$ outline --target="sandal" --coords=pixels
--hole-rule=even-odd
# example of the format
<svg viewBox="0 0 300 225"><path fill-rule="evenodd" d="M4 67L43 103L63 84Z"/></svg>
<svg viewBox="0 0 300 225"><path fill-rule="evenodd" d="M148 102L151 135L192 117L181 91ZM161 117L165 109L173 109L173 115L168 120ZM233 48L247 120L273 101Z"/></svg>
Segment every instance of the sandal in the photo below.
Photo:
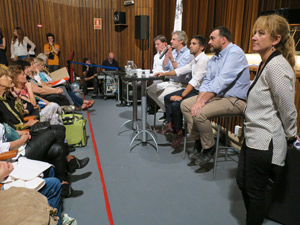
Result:
<svg viewBox="0 0 300 225"><path fill-rule="evenodd" d="M92 107L94 105L95 101L93 100L89 100L87 104L88 108Z"/></svg>

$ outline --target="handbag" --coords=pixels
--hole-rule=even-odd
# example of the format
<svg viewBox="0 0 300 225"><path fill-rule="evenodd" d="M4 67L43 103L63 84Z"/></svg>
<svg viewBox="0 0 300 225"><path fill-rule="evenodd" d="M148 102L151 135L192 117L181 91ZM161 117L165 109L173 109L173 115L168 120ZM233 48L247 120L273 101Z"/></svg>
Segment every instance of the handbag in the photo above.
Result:
<svg viewBox="0 0 300 225"><path fill-rule="evenodd" d="M5 136L7 140L7 141L11 142L9 141L14 141L20 139L20 136L18 132L13 128L7 124L5 123L3 123L3 124L5 131Z"/></svg>
<svg viewBox="0 0 300 225"><path fill-rule="evenodd" d="M42 131L46 130L50 128L50 123L49 121L45 121L43 122L39 122L33 125L30 129L30 133L38 133Z"/></svg>

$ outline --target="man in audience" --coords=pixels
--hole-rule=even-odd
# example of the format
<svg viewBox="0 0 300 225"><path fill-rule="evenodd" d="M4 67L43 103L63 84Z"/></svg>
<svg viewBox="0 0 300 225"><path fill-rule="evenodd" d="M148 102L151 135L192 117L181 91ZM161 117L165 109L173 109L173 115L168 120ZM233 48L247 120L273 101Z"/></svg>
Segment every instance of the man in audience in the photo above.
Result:
<svg viewBox="0 0 300 225"><path fill-rule="evenodd" d="M190 53L194 56L194 60L188 64L182 67L168 72L162 73L156 73L160 76L181 76L179 75L192 72L192 78L188 83L187 87L173 93L166 95L164 99L165 103L167 127L159 133L165 134L173 131L175 137L171 145L173 148L179 145L183 137L182 125L182 114L180 108L180 103L185 99L189 98L193 96L198 95L200 86L206 74L207 64L209 60L209 57L205 55L204 51L206 47L206 39L199 35L197 35L192 38L190 45Z"/></svg>
<svg viewBox="0 0 300 225"><path fill-rule="evenodd" d="M99 87L98 75L96 67L92 66L88 66L91 65L93 65L92 64L89 58L84 58L83 61L83 63L88 64L90 65L83 65L82 69L83 73L83 92L86 96L88 92L88 90L87 89L89 84L92 84L94 88L94 92L92 95L93 98L96 98L98 95L98 85Z"/></svg>
<svg viewBox="0 0 300 225"><path fill-rule="evenodd" d="M203 149L201 153L199 154L201 162L209 161L215 152L215 143L210 118L220 115L237 114L242 113L246 104L246 94L248 90L250 82L250 77L248 63L244 53L240 47L232 43L230 31L225 27L217 27L211 33L208 42L215 54L208 63L207 73L202 84L198 95L185 100L181 104L181 110L188 124L188 128L192 138L196 140L194 149L199 152Z"/></svg>
<svg viewBox="0 0 300 225"><path fill-rule="evenodd" d="M48 43L44 45L44 54L48 56L48 63L47 67L49 71L49 72L53 72L59 69L59 56L60 46L57 44L55 44L55 38L53 34L52 33L48 33L46 36L48 41Z"/></svg>
<svg viewBox="0 0 300 225"><path fill-rule="evenodd" d="M114 67L118 68L119 67L118 60L117 62L114 58L114 54L115 53L111 52L108 54L108 58L102 62L102 66L110 67ZM106 71L115 71L115 69L103 68Z"/></svg>
<svg viewBox="0 0 300 225"><path fill-rule="evenodd" d="M191 55L189 50L186 46L188 37L184 31L176 31L172 33L171 46L168 51L165 55L163 62L163 67L164 71L174 70L174 69L182 67L190 63L193 59L193 55ZM156 84L153 85L148 88L148 94L158 105L165 113L164 98L166 95L176 91L182 89L183 86L186 86L191 77L190 73L186 74L182 74L181 76L171 77L169 81ZM165 114L164 117L159 119L165 120Z"/></svg>

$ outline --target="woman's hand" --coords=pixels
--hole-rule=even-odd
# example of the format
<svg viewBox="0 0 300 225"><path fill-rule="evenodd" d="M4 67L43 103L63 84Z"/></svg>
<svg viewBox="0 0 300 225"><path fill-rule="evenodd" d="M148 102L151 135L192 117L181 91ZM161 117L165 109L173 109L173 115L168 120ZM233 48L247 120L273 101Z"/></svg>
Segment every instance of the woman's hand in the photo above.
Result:
<svg viewBox="0 0 300 225"><path fill-rule="evenodd" d="M26 123L24 124L28 127L31 127L38 122L39 122L39 120L35 120L31 119Z"/></svg>
<svg viewBox="0 0 300 225"><path fill-rule="evenodd" d="M13 167L12 163L3 161L0 161L0 182L1 182L13 171Z"/></svg>
<svg viewBox="0 0 300 225"><path fill-rule="evenodd" d="M26 142L31 139L31 134L30 136L29 132L24 132L24 134L23 132L20 138L20 139L22 142L22 144L28 143Z"/></svg>
<svg viewBox="0 0 300 225"><path fill-rule="evenodd" d="M62 94L63 93L63 89L62 89L58 87L54 89L56 89L56 91L57 94Z"/></svg>

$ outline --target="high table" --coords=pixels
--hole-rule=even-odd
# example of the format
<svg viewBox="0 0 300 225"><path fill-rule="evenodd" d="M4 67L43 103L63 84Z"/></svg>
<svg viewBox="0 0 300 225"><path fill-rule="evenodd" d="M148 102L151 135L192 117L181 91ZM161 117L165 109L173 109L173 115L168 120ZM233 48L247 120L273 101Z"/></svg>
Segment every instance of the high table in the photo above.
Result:
<svg viewBox="0 0 300 225"><path fill-rule="evenodd" d="M147 134L149 135L154 142L156 147L156 151L158 151L158 146L155 138L151 131L147 130L147 98L146 83L147 81L160 80L164 78L160 77L140 77L142 78L125 76L121 78L126 81L132 82L133 88L133 120L127 121L122 125L120 129L127 123L132 122L133 124L133 129L137 131L136 135L133 137L130 143L129 150L130 151L132 150L132 146L133 142L141 136L141 141L142 145L146 145L148 143ZM141 82L141 96L142 102L141 106L142 118L141 116L142 125L141 129L138 128L137 123L137 82Z"/></svg>

